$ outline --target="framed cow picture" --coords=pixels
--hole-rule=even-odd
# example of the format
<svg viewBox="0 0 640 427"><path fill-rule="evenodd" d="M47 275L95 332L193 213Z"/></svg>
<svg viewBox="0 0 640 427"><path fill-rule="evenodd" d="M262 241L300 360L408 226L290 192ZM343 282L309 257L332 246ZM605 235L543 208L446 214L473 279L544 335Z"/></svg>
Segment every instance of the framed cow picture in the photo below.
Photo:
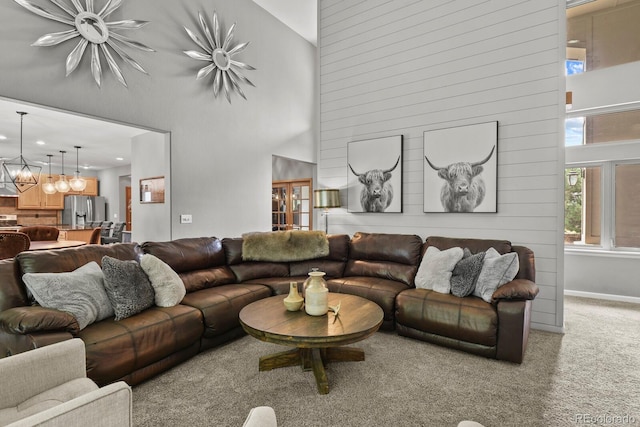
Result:
<svg viewBox="0 0 640 427"><path fill-rule="evenodd" d="M347 201L349 212L378 213L402 213L402 197L403 139L402 135L349 142L348 147L348 162L347 171L348 181Z"/></svg>
<svg viewBox="0 0 640 427"><path fill-rule="evenodd" d="M486 212L493 213L497 212L497 173L498 141L498 121L428 131L424 132L423 144L424 156L423 160L424 186L424 212Z"/></svg>

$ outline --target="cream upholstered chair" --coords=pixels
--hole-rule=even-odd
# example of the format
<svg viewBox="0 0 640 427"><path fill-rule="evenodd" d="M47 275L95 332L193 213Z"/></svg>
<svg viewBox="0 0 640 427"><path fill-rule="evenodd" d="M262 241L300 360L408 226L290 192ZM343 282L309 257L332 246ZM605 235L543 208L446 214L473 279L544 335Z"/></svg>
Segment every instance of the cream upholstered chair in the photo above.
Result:
<svg viewBox="0 0 640 427"><path fill-rule="evenodd" d="M266 406L261 406L252 408L247 417L242 427L277 427L277 422L275 413L273 408Z"/></svg>
<svg viewBox="0 0 640 427"><path fill-rule="evenodd" d="M117 382L100 388L86 376L85 346L82 340L76 338L0 359L0 425L13 427L38 426L84 426L99 427L132 425L132 389L124 382Z"/></svg>

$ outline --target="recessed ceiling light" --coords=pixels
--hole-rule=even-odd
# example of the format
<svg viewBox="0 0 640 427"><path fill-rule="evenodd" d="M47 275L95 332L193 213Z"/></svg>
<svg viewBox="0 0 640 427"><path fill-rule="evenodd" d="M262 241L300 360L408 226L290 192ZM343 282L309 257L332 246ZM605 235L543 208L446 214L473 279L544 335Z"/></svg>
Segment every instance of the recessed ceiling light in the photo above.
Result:
<svg viewBox="0 0 640 427"><path fill-rule="evenodd" d="M81 167L86 170L90 168L90 166L85 166L87 165Z"/></svg>
<svg viewBox="0 0 640 427"><path fill-rule="evenodd" d="M4 135L0 135L0 140L5 140L8 138Z"/></svg>
<svg viewBox="0 0 640 427"><path fill-rule="evenodd" d="M576 44L580 42L580 40L576 39L571 39L570 41L569 39L567 43L570 44Z"/></svg>
<svg viewBox="0 0 640 427"><path fill-rule="evenodd" d="M40 145L45 145L45 142L41 140L39 140L35 142L37 143L35 144Z"/></svg>
<svg viewBox="0 0 640 427"><path fill-rule="evenodd" d="M121 157L117 157L116 160L121 161L123 161L125 159Z"/></svg>

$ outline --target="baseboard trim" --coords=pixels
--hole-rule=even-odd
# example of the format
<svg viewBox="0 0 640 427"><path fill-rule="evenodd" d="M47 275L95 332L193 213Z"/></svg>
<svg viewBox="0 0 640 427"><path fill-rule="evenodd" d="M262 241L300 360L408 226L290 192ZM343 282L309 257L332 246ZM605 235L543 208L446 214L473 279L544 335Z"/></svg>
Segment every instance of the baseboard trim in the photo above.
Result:
<svg viewBox="0 0 640 427"><path fill-rule="evenodd" d="M565 290L564 295L596 299L625 302L640 304L640 298L621 295L606 294L600 293L596 293L580 291L569 290Z"/></svg>
<svg viewBox="0 0 640 427"><path fill-rule="evenodd" d="M565 333L564 327L561 327L544 324L535 322L531 322L531 326L530 324L531 329L539 330L549 332L561 334Z"/></svg>

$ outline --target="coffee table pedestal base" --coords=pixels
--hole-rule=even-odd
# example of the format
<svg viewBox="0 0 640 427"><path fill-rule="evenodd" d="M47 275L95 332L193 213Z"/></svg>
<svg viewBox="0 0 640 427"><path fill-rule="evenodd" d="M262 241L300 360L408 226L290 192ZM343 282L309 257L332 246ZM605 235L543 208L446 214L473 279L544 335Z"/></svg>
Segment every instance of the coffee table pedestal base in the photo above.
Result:
<svg viewBox="0 0 640 427"><path fill-rule="evenodd" d="M365 361L364 351L360 348L346 347L330 347L328 348L298 348L261 357L259 361L259 371L265 371L283 367L299 365L305 370L313 370L317 385L319 394L327 394L329 391L329 387L325 369L326 365L331 362L358 361Z"/></svg>

